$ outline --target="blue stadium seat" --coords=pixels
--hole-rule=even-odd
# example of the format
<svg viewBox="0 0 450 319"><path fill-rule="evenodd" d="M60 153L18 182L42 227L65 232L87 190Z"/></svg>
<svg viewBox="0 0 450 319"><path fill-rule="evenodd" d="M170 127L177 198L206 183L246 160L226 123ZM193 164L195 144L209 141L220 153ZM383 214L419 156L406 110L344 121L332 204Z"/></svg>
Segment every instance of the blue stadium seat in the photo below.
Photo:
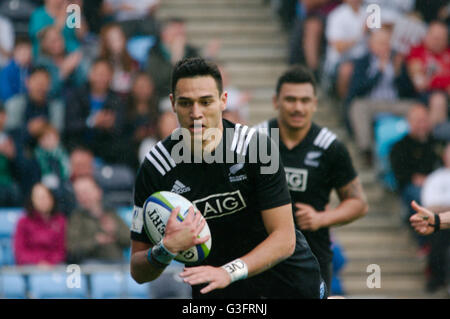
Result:
<svg viewBox="0 0 450 319"><path fill-rule="evenodd" d="M11 238L13 235L15 231L16 225L18 221L23 214L23 209L21 208L0 208L0 238Z"/></svg>
<svg viewBox="0 0 450 319"><path fill-rule="evenodd" d="M26 284L25 279L22 275L18 274L8 274L4 273L0 275L0 298L4 298L21 299L27 298L26 291Z"/></svg>
<svg viewBox="0 0 450 319"><path fill-rule="evenodd" d="M125 274L126 288L126 294L127 298L140 299L147 299L150 297L150 293L151 285L150 283L139 284L132 278L130 273Z"/></svg>
<svg viewBox="0 0 450 319"><path fill-rule="evenodd" d="M123 257L125 262L129 263L131 259L131 247L127 248L126 247L123 251Z"/></svg>
<svg viewBox="0 0 450 319"><path fill-rule="evenodd" d="M156 38L153 36L146 35L148 36L135 36L128 40L127 45L127 49L130 55L138 62L140 67L143 68L146 66L148 54L150 50L156 42Z"/></svg>
<svg viewBox="0 0 450 319"><path fill-rule="evenodd" d="M90 275L91 283L91 294L92 298L99 299L116 299L125 297L125 282L123 274L120 272L104 272L100 273L95 273Z"/></svg>
<svg viewBox="0 0 450 319"><path fill-rule="evenodd" d="M44 299L65 299L88 298L88 291L87 280L85 276L81 275L80 287L69 288L67 281L69 274L62 272L57 272L53 273L38 273L29 275L30 291L31 298Z"/></svg>
<svg viewBox="0 0 450 319"><path fill-rule="evenodd" d="M380 178L385 187L392 190L396 190L396 181L390 165L389 155L393 145L407 134L409 130L407 120L402 117L391 115L384 115L382 116L378 116L375 122L375 128L374 132L375 140L375 149L376 167Z"/></svg>
<svg viewBox="0 0 450 319"><path fill-rule="evenodd" d="M3 265L14 265L15 263L14 253L13 248L13 239L11 238L0 238L0 266Z"/></svg>
<svg viewBox="0 0 450 319"><path fill-rule="evenodd" d="M117 213L126 224L129 227L131 227L132 220L133 214L133 207L121 207L117 209ZM123 252L124 260L128 262L130 261L130 248L126 248Z"/></svg>
<svg viewBox="0 0 450 319"><path fill-rule="evenodd" d="M129 227L131 227L132 220L133 216L133 207L121 207L117 209L117 212L118 214Z"/></svg>

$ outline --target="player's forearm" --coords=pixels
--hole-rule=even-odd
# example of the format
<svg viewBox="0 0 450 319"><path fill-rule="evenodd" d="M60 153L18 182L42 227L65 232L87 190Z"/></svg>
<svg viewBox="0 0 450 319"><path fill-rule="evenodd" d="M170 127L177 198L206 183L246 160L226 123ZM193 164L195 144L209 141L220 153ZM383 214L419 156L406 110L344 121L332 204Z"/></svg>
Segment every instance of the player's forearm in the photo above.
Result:
<svg viewBox="0 0 450 319"><path fill-rule="evenodd" d="M339 226L347 224L352 222L362 217L367 214L368 210L368 204L363 200L354 198L342 201L337 208L328 210L322 213L322 227L326 227Z"/></svg>
<svg viewBox="0 0 450 319"><path fill-rule="evenodd" d="M130 269L131 275L136 282L141 284L147 282L152 281L158 278L161 274L164 271L165 267L156 267L148 262L147 256L148 254L148 250L145 250L134 253L131 257Z"/></svg>
<svg viewBox="0 0 450 319"><path fill-rule="evenodd" d="M293 254L295 247L295 231L293 230L292 232L274 231L262 242L249 253L241 258L247 265L248 269L248 277L254 276L271 268L282 261L286 259Z"/></svg>

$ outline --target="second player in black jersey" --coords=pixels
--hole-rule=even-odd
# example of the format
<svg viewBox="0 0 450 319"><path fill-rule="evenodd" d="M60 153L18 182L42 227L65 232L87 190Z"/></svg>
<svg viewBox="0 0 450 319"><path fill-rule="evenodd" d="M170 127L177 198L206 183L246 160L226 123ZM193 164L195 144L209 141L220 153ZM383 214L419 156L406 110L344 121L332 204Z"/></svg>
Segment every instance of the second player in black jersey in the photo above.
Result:
<svg viewBox="0 0 450 319"><path fill-rule="evenodd" d="M320 298L326 297L326 286L321 278L319 264L302 234L295 228L292 216L291 201L278 151L266 136L262 136L266 143L266 154L270 154L276 165L264 174L262 161L257 157L255 161L250 160L255 150L252 146L261 135L254 129L223 120L221 114L226 104L226 92L222 92L220 76L216 67L198 58L180 61L175 68L172 100L181 128L149 151L139 170L135 187L135 212L131 229L132 248L131 271L133 278L139 282L151 281L159 276L175 254L205 240L197 236L203 225L199 214L189 213L183 222L176 221L177 209L173 211L166 226L164 239L153 247L143 228L143 205L146 199L156 191L171 191L181 194L193 203L207 221L211 231L212 245L210 255L198 265L185 268L181 275L184 281L192 285L194 298ZM218 161L210 162L194 154L184 157L182 161L175 157L179 146L190 145L196 141L202 143L202 151L213 155L222 154L222 158L217 157ZM216 129L217 135L205 145L203 135L210 129ZM177 134L184 130L192 134Z"/></svg>
<svg viewBox="0 0 450 319"><path fill-rule="evenodd" d="M329 227L348 223L366 214L368 208L362 188L348 151L343 143L338 140L336 134L324 127L320 127L311 120L317 108L316 85L313 77L308 70L300 66L294 66L279 78L273 103L278 112L278 117L259 124L255 128L271 136L279 145L279 149L282 160L291 197L296 225L302 232L320 263L322 276L329 286L331 282L331 268L332 254ZM330 198L330 194L334 188L340 199L339 207L331 209L326 208Z"/></svg>

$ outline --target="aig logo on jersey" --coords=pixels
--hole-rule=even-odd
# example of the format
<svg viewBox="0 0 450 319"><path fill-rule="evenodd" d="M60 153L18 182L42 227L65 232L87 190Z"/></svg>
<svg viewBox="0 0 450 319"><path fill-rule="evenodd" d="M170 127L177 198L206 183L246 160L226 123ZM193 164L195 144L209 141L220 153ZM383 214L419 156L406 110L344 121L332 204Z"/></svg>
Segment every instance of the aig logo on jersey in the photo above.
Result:
<svg viewBox="0 0 450 319"><path fill-rule="evenodd" d="M196 208L203 212L203 216L207 219L216 218L235 213L246 208L246 204L239 190L228 193L215 194L201 199L196 200L192 202Z"/></svg>
<svg viewBox="0 0 450 319"><path fill-rule="evenodd" d="M299 169L287 167L285 167L286 178L289 190L294 191L304 192L306 190L308 174L308 171L304 169Z"/></svg>

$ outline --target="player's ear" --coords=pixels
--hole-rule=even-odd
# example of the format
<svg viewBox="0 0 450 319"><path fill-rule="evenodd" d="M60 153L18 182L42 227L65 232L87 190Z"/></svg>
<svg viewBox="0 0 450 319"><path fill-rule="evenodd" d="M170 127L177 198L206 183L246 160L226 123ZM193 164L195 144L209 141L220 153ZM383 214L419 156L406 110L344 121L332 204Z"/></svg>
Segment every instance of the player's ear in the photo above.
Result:
<svg viewBox="0 0 450 319"><path fill-rule="evenodd" d="M275 110L278 110L279 106L278 108L278 96L275 94L272 99L273 106Z"/></svg>
<svg viewBox="0 0 450 319"><path fill-rule="evenodd" d="M227 91L223 91L223 92L220 98L221 104L221 111L224 111L226 108L227 101L228 95Z"/></svg>
<svg viewBox="0 0 450 319"><path fill-rule="evenodd" d="M317 110L318 104L318 100L317 96L315 96L313 102L313 112L316 112Z"/></svg>
<svg viewBox="0 0 450 319"><path fill-rule="evenodd" d="M172 106L172 110L176 113L175 106L175 98L173 94L171 93L170 92L169 98Z"/></svg>

